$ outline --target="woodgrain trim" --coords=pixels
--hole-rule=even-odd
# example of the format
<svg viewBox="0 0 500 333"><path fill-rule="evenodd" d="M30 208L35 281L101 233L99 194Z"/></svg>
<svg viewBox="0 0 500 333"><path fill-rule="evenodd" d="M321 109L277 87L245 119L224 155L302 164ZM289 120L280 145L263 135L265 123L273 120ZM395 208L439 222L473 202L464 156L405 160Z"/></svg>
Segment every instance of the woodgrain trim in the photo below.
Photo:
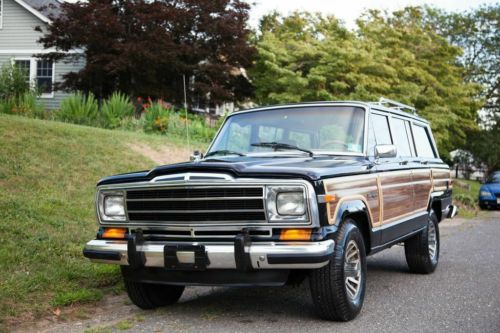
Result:
<svg viewBox="0 0 500 333"><path fill-rule="evenodd" d="M376 228L427 210L429 201L433 192L440 191L450 187L451 180L449 169L416 169L392 171L373 174L333 178L324 181L325 193L336 196L335 200L327 204L328 223L333 224L343 203L355 200L360 200L366 205L371 222L371 227ZM393 202L392 215L384 217L387 211L387 195L392 192L392 197L396 197L400 194L407 197L401 205L401 209L398 209L397 204Z"/></svg>

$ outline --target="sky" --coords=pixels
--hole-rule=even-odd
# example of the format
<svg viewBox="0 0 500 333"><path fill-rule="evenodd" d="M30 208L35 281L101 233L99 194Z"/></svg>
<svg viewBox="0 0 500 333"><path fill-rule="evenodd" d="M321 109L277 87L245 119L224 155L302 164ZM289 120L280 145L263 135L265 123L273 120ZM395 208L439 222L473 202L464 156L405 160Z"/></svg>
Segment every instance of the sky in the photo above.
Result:
<svg viewBox="0 0 500 333"><path fill-rule="evenodd" d="M498 0L438 0L431 1L425 0L344 0L340 1L336 0L244 0L253 5L251 10L249 23L252 28L257 28L260 17L274 10L284 14L290 13L296 10L302 11L319 12L327 15L332 14L343 21L347 27L351 29L355 27L355 20L367 9L374 9L394 11L408 6L431 5L449 11L462 12L479 6L485 4L495 4Z"/></svg>

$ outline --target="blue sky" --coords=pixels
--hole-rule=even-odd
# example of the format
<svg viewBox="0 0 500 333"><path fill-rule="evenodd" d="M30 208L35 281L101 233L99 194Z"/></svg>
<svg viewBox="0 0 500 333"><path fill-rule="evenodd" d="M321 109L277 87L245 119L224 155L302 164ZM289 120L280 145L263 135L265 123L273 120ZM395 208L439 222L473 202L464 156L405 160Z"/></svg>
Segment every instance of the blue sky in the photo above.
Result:
<svg viewBox="0 0 500 333"><path fill-rule="evenodd" d="M255 28L258 24L260 18L271 11L276 10L284 14L292 12L296 10L315 12L320 12L324 14L332 14L344 21L348 28L353 28L355 24L355 20L361 13L367 9L376 9L393 11L407 6L430 5L450 11L455 11L462 12L479 6L483 4L491 4L498 3L498 1L490 0L436 0L432 1L424 0L366 0L362 1L358 0L258 0L246 0L247 3L253 4L250 19L250 25Z"/></svg>

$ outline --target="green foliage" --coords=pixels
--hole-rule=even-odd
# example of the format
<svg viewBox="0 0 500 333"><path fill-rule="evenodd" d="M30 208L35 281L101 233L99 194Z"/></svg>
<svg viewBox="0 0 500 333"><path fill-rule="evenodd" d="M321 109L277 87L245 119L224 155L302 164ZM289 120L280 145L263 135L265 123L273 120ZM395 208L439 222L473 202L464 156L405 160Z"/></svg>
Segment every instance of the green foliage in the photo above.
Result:
<svg viewBox="0 0 500 333"><path fill-rule="evenodd" d="M14 65L10 64L4 64L0 70L0 102L13 99L15 100L26 94L30 92L30 88L29 84L26 79L26 73L22 70Z"/></svg>
<svg viewBox="0 0 500 333"><path fill-rule="evenodd" d="M53 299L51 303L53 307L65 306L74 304L79 303L89 303L96 302L102 299L103 295L103 291L96 289L78 289L76 290L66 291L58 293Z"/></svg>
<svg viewBox="0 0 500 333"><path fill-rule="evenodd" d="M466 149L472 153L477 167L486 167L488 175L492 172L500 169L500 114L496 114L498 115L489 121L488 127L480 130L471 131L468 136L466 147Z"/></svg>
<svg viewBox="0 0 500 333"><path fill-rule="evenodd" d="M186 119L184 110L175 111L172 109L167 109L159 102L153 102L150 106L146 108L142 121L143 129L146 133L151 133L155 132L163 134L173 135L182 138L186 138L186 130L189 131L190 140L201 142L210 142L213 138L218 128L219 127L211 127L206 124L204 118L196 115L188 114L188 118ZM187 123L188 129L185 128Z"/></svg>
<svg viewBox="0 0 500 333"><path fill-rule="evenodd" d="M92 93L85 97L82 93L78 92L61 101L61 108L55 115L57 120L78 124L94 126L98 124L98 104Z"/></svg>
<svg viewBox="0 0 500 333"><path fill-rule="evenodd" d="M131 102L129 98L125 95L119 92L115 92L109 99L105 100L102 106L100 113L100 121L102 127L112 129L120 127L121 123L124 119L133 117L134 113L134 106Z"/></svg>
<svg viewBox="0 0 500 333"><path fill-rule="evenodd" d="M10 114L16 114L30 117L39 118L45 118L46 116L45 108L42 102L38 100L36 95L32 92L28 91L16 97L11 97L4 100L0 100L0 112Z"/></svg>
<svg viewBox="0 0 500 333"><path fill-rule="evenodd" d="M167 130L169 125L169 121L171 113L170 109L164 107L161 103L157 102L152 102L145 110L143 117L143 128L146 133L155 132L165 133Z"/></svg>
<svg viewBox="0 0 500 333"><path fill-rule="evenodd" d="M287 17L271 14L263 19L256 41L259 56L254 68L250 72L256 91L257 102L263 104L319 100L357 100L374 101L383 96L416 106L422 116L430 120L441 155L446 157L449 151L464 144L467 131L476 127L475 113L481 103L474 99L480 88L476 85L463 82L463 69L456 64L461 52L459 48L451 45L433 29L426 19L427 12L419 8L407 8L387 16L378 11L369 11L358 20L358 29L350 33L336 18L304 13L295 13Z"/></svg>
<svg viewBox="0 0 500 333"><path fill-rule="evenodd" d="M97 230L93 205L96 181L106 175L148 169L157 164L138 152L131 149L131 145L147 146L154 150L159 149L173 150L187 156L187 152L182 141L163 136L79 126L57 122L0 114L0 264L0 332L6 322L47 315L53 306L100 299L100 293L122 283L119 268L113 265L92 264L82 256L82 245L94 238ZM179 162L179 156L172 159Z"/></svg>

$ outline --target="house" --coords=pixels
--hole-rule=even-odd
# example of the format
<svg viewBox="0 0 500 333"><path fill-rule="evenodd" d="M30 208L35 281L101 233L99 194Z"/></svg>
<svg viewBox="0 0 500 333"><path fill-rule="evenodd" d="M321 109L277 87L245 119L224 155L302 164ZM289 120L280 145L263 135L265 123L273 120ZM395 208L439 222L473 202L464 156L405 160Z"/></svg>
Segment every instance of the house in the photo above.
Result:
<svg viewBox="0 0 500 333"><path fill-rule="evenodd" d="M69 72L79 71L84 65L83 59L78 60L55 62L38 59L34 55L50 52L54 50L44 50L42 45L38 43L38 39L42 36L42 32L35 31L35 27L40 27L42 31L46 31L47 27L51 23L50 16L58 14L61 3L57 0L0 0L0 67L5 64L13 63L25 70L27 80L40 94L39 98L47 109L56 109L68 93L61 91L54 91L53 84L62 81L63 75Z"/></svg>

